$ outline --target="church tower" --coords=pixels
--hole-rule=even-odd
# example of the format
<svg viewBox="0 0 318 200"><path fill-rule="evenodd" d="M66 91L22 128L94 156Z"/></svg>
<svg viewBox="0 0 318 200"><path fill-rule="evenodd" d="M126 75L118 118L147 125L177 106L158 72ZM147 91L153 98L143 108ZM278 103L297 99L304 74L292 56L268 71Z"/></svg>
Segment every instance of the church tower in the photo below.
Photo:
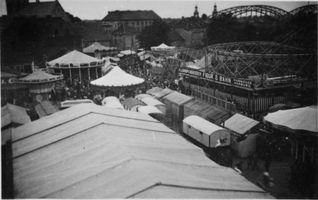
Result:
<svg viewBox="0 0 318 200"><path fill-rule="evenodd" d="M195 7L194 15L193 15L195 18L199 18L199 14L197 4Z"/></svg>
<svg viewBox="0 0 318 200"><path fill-rule="evenodd" d="M212 13L212 17L216 17L218 13L217 10L217 6L218 5L214 4L214 8Z"/></svg>

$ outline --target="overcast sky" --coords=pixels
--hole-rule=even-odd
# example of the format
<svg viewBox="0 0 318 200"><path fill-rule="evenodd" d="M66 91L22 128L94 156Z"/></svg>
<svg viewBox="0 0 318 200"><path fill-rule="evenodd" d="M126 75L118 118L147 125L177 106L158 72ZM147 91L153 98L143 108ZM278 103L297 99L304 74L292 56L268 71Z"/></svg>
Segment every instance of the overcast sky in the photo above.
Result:
<svg viewBox="0 0 318 200"><path fill-rule="evenodd" d="M194 6L197 4L200 16L204 13L208 15L211 15L215 2L218 10L240 5L244 5L259 4L275 6L283 9L289 11L300 6L305 5L309 3L313 4L315 1L255 1L225 1L197 0L59 0L60 3L65 10L70 13L83 19L101 19L106 16L108 11L119 10L154 10L160 17L165 18L179 18L183 16L186 17L192 16L194 11ZM49 1L47 0L39 0L42 1Z"/></svg>

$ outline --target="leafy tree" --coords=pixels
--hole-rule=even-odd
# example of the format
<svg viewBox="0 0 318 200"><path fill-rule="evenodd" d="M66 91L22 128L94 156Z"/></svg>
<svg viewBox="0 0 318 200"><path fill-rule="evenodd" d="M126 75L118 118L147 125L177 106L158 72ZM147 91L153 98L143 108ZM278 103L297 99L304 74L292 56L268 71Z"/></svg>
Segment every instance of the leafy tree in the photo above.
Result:
<svg viewBox="0 0 318 200"><path fill-rule="evenodd" d="M163 21L162 20L158 21L155 21L152 25L145 28L137 37L140 42L142 48L150 49L151 46L156 46L162 44L160 43L164 43L169 45L170 43L168 39L168 34L170 30L169 26Z"/></svg>

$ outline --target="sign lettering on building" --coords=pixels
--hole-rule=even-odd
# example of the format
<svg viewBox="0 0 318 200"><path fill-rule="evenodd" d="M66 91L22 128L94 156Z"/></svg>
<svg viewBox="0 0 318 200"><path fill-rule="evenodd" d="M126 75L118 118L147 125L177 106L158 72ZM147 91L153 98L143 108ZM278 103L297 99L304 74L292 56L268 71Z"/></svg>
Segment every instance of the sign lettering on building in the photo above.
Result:
<svg viewBox="0 0 318 200"><path fill-rule="evenodd" d="M195 76L199 78L204 78L212 81L225 83L242 87L251 88L252 88L252 81L239 79L227 77L222 75L220 75L213 73L206 73L204 72L187 69L181 69L180 72L181 73Z"/></svg>

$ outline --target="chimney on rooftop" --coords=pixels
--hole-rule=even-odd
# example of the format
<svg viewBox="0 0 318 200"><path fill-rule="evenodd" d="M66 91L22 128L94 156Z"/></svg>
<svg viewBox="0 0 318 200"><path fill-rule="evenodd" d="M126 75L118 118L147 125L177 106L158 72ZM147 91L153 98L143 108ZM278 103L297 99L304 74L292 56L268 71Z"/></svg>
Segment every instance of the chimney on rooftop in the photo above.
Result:
<svg viewBox="0 0 318 200"><path fill-rule="evenodd" d="M36 3L40 3L40 0L36 0Z"/></svg>

